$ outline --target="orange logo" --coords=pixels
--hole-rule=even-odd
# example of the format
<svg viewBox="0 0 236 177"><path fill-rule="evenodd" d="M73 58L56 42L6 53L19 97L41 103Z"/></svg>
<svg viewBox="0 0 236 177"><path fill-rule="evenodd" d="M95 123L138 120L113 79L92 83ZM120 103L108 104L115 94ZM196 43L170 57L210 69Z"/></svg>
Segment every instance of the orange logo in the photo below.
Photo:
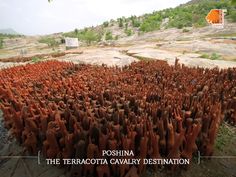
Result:
<svg viewBox="0 0 236 177"><path fill-rule="evenodd" d="M221 9L212 9L208 14L206 17L206 21L210 24L215 25L224 25L224 14L225 10Z"/></svg>

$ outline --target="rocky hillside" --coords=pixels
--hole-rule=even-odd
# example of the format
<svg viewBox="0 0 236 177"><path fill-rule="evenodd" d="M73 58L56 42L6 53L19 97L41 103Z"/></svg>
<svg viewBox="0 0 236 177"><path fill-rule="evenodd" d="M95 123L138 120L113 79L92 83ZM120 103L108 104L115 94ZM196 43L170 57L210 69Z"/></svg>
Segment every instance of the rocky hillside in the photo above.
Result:
<svg viewBox="0 0 236 177"><path fill-rule="evenodd" d="M226 19L230 22L236 22L236 12L230 1L230 0L221 1L217 0L194 0L174 8L165 9L160 11L155 11L151 13L145 14L141 16L132 16L127 18L123 17L117 19L104 22L103 24L95 27L91 27L79 30L79 29L63 34L63 36L70 37L77 37L80 41L84 41L88 44L104 41L114 41L124 37L141 35L148 32L155 31L162 29L174 28L183 29L183 31L188 31L186 28L191 27L197 28L206 26L207 24L205 20L205 17L211 9L216 9L214 8L223 9L227 9Z"/></svg>

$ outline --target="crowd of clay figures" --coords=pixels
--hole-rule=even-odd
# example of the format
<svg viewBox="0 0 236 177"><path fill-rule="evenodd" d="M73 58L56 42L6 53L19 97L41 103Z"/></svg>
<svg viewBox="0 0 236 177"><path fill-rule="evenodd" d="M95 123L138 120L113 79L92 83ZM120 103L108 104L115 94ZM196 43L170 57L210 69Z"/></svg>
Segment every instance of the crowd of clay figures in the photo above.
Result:
<svg viewBox="0 0 236 177"><path fill-rule="evenodd" d="M201 155L212 156L214 149L214 145L220 124L224 121L236 126L236 68L220 70L216 69L190 68L179 64L177 59L175 65L171 66L164 61L144 61L136 62L122 68L115 67L84 65L77 65L69 62L49 61L4 69L0 71L0 103L5 125L23 147L31 154L36 154L40 149L46 158L75 158L79 159L90 158L101 158L103 150L133 150L135 157L140 159L149 158L182 158L191 159L199 151ZM146 171L146 165L141 163L135 167L127 164L119 165L81 165L69 166L72 176L125 176L138 176ZM173 169L182 167L176 166L167 167ZM150 166L155 169L160 167Z"/></svg>

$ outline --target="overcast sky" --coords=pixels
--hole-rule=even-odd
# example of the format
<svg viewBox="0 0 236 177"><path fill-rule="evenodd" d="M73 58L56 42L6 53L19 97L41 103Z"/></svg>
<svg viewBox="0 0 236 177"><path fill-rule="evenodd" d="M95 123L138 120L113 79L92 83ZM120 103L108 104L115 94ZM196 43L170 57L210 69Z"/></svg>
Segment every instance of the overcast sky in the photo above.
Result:
<svg viewBox="0 0 236 177"><path fill-rule="evenodd" d="M169 7L173 7L186 2L190 0L54 0L50 3L46 0L0 0L0 29L8 28L12 28L19 33L28 35L43 34L48 34L58 32L64 32L73 30L76 28L81 28L100 24L107 20L114 19L123 16L127 17L133 15L141 15L145 13L150 13L155 10L159 10L164 9Z"/></svg>

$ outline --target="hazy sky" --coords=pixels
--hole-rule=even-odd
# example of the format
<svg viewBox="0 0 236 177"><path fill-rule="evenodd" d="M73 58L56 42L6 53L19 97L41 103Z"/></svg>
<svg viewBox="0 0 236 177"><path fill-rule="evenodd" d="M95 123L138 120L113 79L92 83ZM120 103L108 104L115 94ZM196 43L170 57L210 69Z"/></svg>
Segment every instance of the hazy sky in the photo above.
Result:
<svg viewBox="0 0 236 177"><path fill-rule="evenodd" d="M145 13L149 13L155 10L159 10L170 7L174 7L190 0L54 0L50 3L46 0L0 0L0 29L11 28L15 30L20 33L29 35L42 34L46 34L58 32L62 32L74 30L76 28L81 28L100 24L106 20L115 19L119 17L123 16L127 17L133 15L141 15Z"/></svg>

